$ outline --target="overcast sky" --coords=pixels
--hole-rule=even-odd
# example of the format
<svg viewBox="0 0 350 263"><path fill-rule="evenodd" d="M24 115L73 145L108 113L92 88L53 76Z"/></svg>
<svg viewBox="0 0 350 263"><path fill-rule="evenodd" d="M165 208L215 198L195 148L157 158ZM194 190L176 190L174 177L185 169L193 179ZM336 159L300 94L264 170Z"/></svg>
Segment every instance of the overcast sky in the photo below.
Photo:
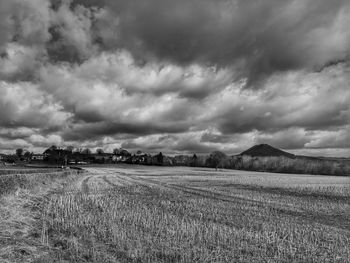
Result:
<svg viewBox="0 0 350 263"><path fill-rule="evenodd" d="M9 151L21 147L33 151L39 151L54 144L58 146L102 147L106 150L122 147L132 151L176 153L207 153L218 149L229 154L238 153L255 144L267 143L294 153L333 156L350 156L350 0L342 0L139 0L0 0L0 151Z"/></svg>

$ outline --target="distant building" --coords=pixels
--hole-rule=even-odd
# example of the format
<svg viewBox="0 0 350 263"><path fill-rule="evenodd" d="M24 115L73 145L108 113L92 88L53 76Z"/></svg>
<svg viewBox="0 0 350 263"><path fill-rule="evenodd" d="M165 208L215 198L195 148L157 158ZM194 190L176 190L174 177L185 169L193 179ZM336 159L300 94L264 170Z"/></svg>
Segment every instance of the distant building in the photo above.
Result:
<svg viewBox="0 0 350 263"><path fill-rule="evenodd" d="M129 161L127 160L131 157L127 156L116 155L112 158L116 161L114 162L124 162Z"/></svg>
<svg viewBox="0 0 350 263"><path fill-rule="evenodd" d="M132 163L132 156L127 150L120 148L122 149L116 150L115 149L114 154L112 158L113 160L113 162L119 162Z"/></svg>
<svg viewBox="0 0 350 263"><path fill-rule="evenodd" d="M45 155L43 154L34 154L31 156L31 160L34 161L44 161L45 157Z"/></svg>
<svg viewBox="0 0 350 263"><path fill-rule="evenodd" d="M0 161L7 163L16 163L19 159L17 155L12 155L0 154Z"/></svg>
<svg viewBox="0 0 350 263"><path fill-rule="evenodd" d="M137 154L132 156L125 159L125 163L126 162L133 164L139 164L148 165L152 164L152 157L153 156L142 153L137 153Z"/></svg>

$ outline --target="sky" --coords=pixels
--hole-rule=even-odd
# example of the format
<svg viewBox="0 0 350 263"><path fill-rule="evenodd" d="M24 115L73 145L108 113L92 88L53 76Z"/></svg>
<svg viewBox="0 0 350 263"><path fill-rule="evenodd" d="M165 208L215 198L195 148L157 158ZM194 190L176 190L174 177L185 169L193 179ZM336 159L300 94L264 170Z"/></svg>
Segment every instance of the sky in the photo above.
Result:
<svg viewBox="0 0 350 263"><path fill-rule="evenodd" d="M131 151L160 152L171 154L205 154L217 150L230 154L238 153L256 144L265 143L298 154L330 156L350 156L350 0L254 0L50 0L0 0L0 152L12 152L17 148L38 152L52 145L97 148L102 148L106 151L122 147Z"/></svg>

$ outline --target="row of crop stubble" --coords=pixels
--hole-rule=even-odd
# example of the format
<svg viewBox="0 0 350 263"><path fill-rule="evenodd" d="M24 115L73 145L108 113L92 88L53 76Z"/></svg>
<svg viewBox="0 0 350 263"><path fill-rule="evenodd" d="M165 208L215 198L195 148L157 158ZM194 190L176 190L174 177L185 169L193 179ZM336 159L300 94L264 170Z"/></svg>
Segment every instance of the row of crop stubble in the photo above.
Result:
<svg viewBox="0 0 350 263"><path fill-rule="evenodd" d="M217 187L213 189L204 179L202 187L197 181L195 187L199 189L218 192L229 194L231 198L224 200L198 195L198 191L183 191L171 187L167 188L154 184L137 183L137 177L133 176L135 184L128 186L116 186L102 191L86 194L79 190L59 193L51 196L43 213L42 241L50 250L49 256L41 259L43 263L49 260L66 260L70 262L282 262L348 262L350 257L350 232L348 228L348 211L349 203L346 198L337 200L326 195L322 196L321 186L317 190L317 195L291 195L290 191L269 192L263 187L259 189L243 188L236 185ZM177 187L181 187L181 177L179 177ZM112 183L115 179L112 175L108 177ZM298 188L294 188L294 192L298 193ZM301 193L306 190L300 189Z"/></svg>

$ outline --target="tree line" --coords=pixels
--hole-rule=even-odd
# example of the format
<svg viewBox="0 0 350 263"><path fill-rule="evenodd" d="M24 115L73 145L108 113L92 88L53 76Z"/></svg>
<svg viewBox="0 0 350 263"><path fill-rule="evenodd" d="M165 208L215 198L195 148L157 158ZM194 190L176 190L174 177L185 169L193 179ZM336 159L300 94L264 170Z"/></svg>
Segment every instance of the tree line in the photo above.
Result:
<svg viewBox="0 0 350 263"><path fill-rule="evenodd" d="M44 152L46 161L60 164L69 162L78 164L79 162L100 163L115 163L122 162L130 164L153 165L176 166L207 167L216 169L231 169L257 171L286 173L309 174L346 175L350 175L350 160L337 160L298 156L291 158L284 156L261 156L237 155L229 156L224 153L219 151L215 151L208 155L187 155L165 156L162 152L153 155L137 151L135 155L126 150L121 148L115 148L112 153L106 153L100 148L96 149L95 154L88 148L75 148L71 146L63 148L59 148L53 145ZM21 160L30 159L34 154L24 150L18 147L15 152L14 156Z"/></svg>

